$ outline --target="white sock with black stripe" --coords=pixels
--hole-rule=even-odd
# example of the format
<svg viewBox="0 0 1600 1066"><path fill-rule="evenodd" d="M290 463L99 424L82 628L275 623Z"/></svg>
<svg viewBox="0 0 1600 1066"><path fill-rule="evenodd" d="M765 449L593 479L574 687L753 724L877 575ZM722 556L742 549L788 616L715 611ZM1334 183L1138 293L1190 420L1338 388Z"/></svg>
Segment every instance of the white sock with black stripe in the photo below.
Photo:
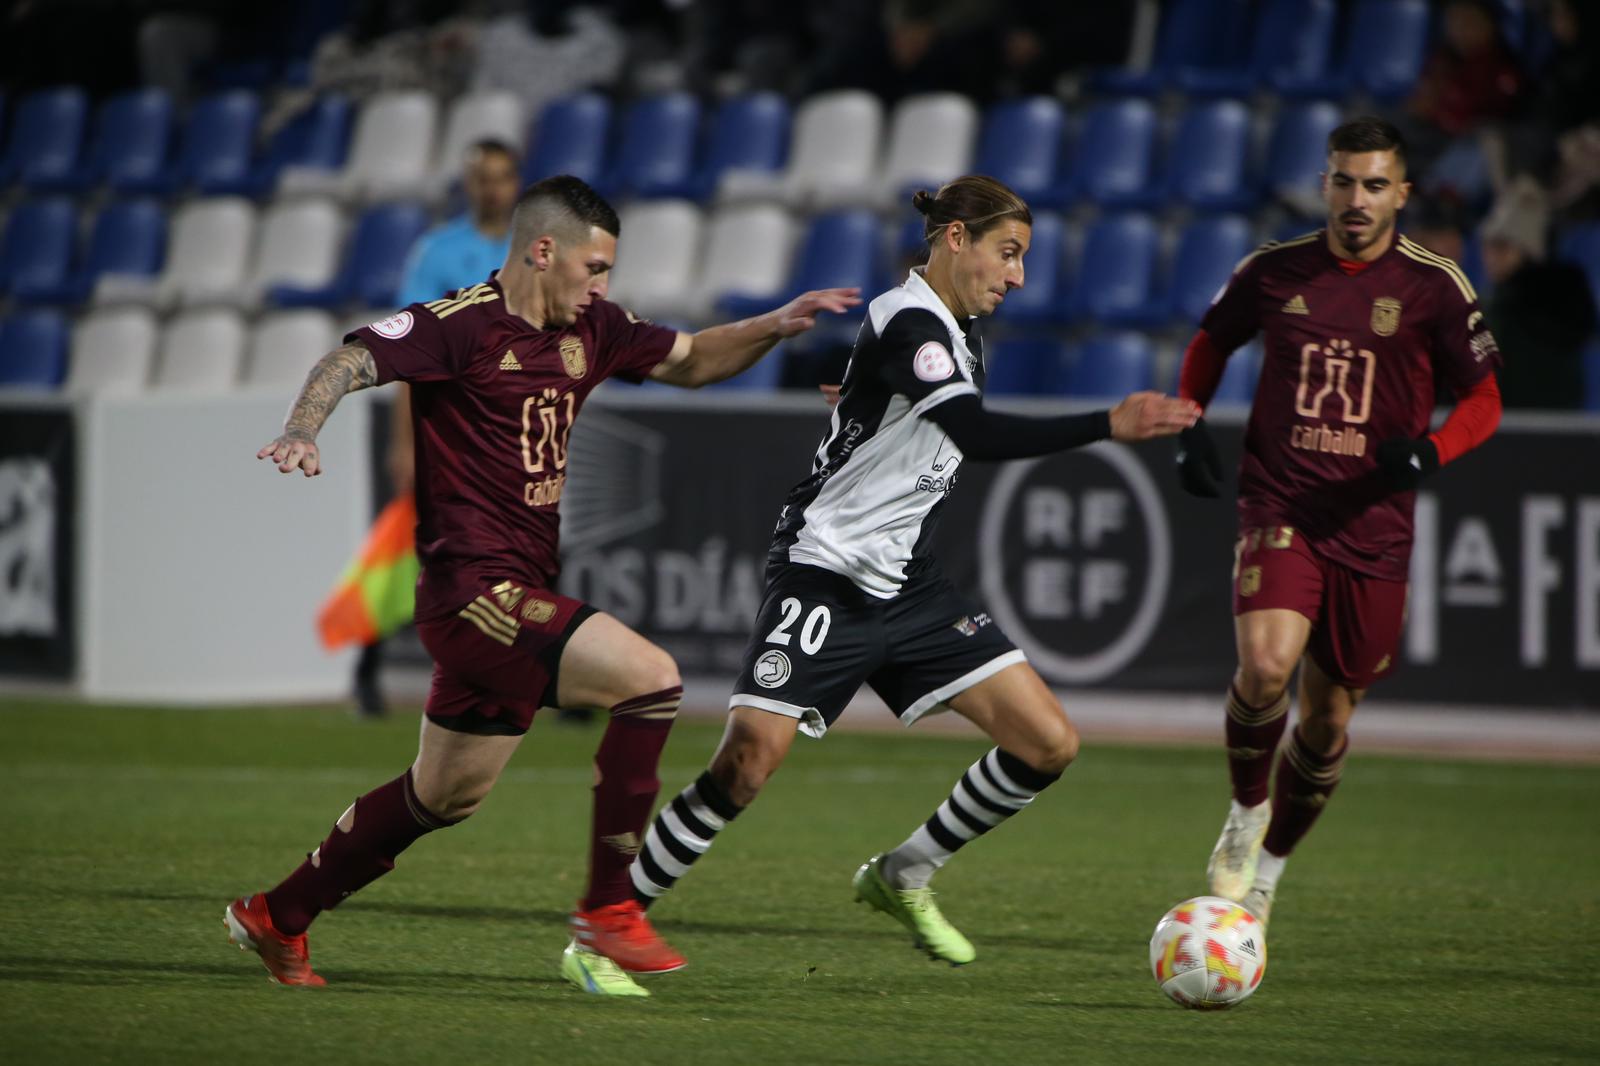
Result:
<svg viewBox="0 0 1600 1066"><path fill-rule="evenodd" d="M929 819L882 860L882 873L892 886L901 889L925 888L935 873L965 844L985 833L1026 807L1038 794L1061 776L1037 771L1009 753L997 748L990 750L967 770L950 794Z"/></svg>
<svg viewBox="0 0 1600 1066"><path fill-rule="evenodd" d="M742 808L735 804L708 770L659 811L649 829L640 851L630 870L635 899L646 908L672 888L696 860L708 850L719 832L741 812Z"/></svg>

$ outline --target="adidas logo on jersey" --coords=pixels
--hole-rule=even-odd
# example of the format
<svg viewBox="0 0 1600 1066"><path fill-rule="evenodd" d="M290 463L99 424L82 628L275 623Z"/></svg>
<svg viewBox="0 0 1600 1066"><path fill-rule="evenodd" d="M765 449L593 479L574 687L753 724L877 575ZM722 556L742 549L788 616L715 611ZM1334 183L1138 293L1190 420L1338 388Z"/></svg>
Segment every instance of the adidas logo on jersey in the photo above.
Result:
<svg viewBox="0 0 1600 1066"><path fill-rule="evenodd" d="M1297 293L1292 299L1285 303L1281 309L1283 313L1289 314L1308 315L1309 309L1303 295Z"/></svg>
<svg viewBox="0 0 1600 1066"><path fill-rule="evenodd" d="M499 364L499 369L503 371L508 370L515 370L519 371L523 369L522 365L515 357L511 349L508 349Z"/></svg>

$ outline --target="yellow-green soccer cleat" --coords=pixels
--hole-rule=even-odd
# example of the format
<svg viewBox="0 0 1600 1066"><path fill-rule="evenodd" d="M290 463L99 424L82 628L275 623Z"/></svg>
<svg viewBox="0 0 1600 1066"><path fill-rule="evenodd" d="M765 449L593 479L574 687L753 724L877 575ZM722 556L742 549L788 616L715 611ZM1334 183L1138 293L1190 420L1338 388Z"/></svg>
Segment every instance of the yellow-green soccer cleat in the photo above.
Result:
<svg viewBox="0 0 1600 1066"><path fill-rule="evenodd" d="M975 948L942 914L934 901L934 892L929 888L904 890L892 888L884 878L881 871L882 855L875 855L860 867L852 879L857 899L892 917L911 931L915 945L933 958L958 965L972 962L976 956Z"/></svg>
<svg viewBox="0 0 1600 1066"><path fill-rule="evenodd" d="M1264 929L1268 924L1275 894L1275 888L1266 888L1258 885L1251 887L1240 902L1243 907L1259 920Z"/></svg>
<svg viewBox="0 0 1600 1066"><path fill-rule="evenodd" d="M650 992L632 979L629 974L607 957L581 948L575 941L569 943L562 956L561 976L571 984L587 993L609 996L649 997Z"/></svg>
<svg viewBox="0 0 1600 1066"><path fill-rule="evenodd" d="M1236 902L1242 901L1253 882L1264 838L1271 819L1271 802L1265 801L1253 807L1244 807L1235 802L1230 805L1229 815L1208 862L1207 874L1212 894Z"/></svg>

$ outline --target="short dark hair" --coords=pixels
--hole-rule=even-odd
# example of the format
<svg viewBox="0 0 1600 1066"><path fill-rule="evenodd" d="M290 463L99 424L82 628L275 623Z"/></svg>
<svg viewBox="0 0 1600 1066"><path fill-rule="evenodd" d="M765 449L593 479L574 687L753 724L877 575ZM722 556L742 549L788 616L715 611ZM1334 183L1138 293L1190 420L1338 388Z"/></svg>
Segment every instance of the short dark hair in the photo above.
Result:
<svg viewBox="0 0 1600 1066"><path fill-rule="evenodd" d="M465 154L468 160L482 154L491 153L504 155L514 166L520 165L521 155L516 149L506 142L497 138L483 138L472 143Z"/></svg>
<svg viewBox="0 0 1600 1066"><path fill-rule="evenodd" d="M1327 153L1330 157L1334 152L1362 153L1381 151L1393 151L1403 170L1407 161L1406 144L1400 130L1392 124L1377 116L1367 115L1352 119L1335 128L1329 135L1327 143Z"/></svg>
<svg viewBox="0 0 1600 1066"><path fill-rule="evenodd" d="M583 241L591 227L598 227L614 237L620 236L620 221L609 202L584 181L572 175L559 175L543 179L527 187L516 202L513 217L513 242L516 247L524 247L544 234L552 234L563 240Z"/></svg>
<svg viewBox="0 0 1600 1066"><path fill-rule="evenodd" d="M1002 220L1013 219L1032 226L1031 211L1023 198L999 180L983 175L964 175L944 185L934 194L921 189L912 196L913 207L924 216L924 239L931 243L944 228L958 220L975 239Z"/></svg>

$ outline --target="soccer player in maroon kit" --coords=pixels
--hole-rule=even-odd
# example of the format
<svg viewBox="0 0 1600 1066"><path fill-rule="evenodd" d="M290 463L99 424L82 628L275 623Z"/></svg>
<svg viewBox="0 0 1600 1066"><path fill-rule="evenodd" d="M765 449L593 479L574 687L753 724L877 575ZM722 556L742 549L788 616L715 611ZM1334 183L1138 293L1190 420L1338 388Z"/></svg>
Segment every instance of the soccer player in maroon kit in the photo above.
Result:
<svg viewBox="0 0 1600 1066"><path fill-rule="evenodd" d="M694 387L731 377L755 363L781 339L805 331L821 311L842 312L860 302L854 289L809 292L768 314L688 335L641 321L605 300L619 231L618 217L605 200L577 178L562 176L531 185L516 204L508 259L492 278L360 328L316 365L295 402L282 434L258 452L284 472L320 473L316 435L343 394L397 380L411 383L418 506L417 630L436 663L416 760L404 774L355 800L316 850L276 888L236 900L225 913L232 940L257 951L273 977L284 984L322 985L310 966L305 930L317 915L390 870L400 852L426 833L459 823L483 802L541 706L600 708L610 715L597 755L588 887L572 920L573 941L562 959L563 976L588 992L647 996L627 972L666 972L684 961L656 935L633 897L629 871L658 788L657 764L683 692L672 658L609 615L556 592L558 507L565 485L569 433L587 394L608 377Z"/></svg>
<svg viewBox="0 0 1600 1066"><path fill-rule="evenodd" d="M1184 356L1178 393L1204 406L1214 394L1228 354L1263 331L1264 359L1246 434L1240 470L1233 598L1238 665L1227 700L1226 738L1234 801L1207 870L1213 894L1239 901L1265 923L1286 858L1323 809L1342 775L1348 723L1368 686L1392 671L1405 611L1416 485L1420 479L1486 440L1498 424L1501 406L1494 373L1501 359L1469 281L1457 265L1396 234L1396 218L1409 193L1404 144L1396 128L1376 118L1359 118L1331 132L1323 185L1327 228L1283 243L1269 242L1244 260L1206 314ZM1186 490L1215 497L1222 468L1203 421L1180 436L1179 473ZM1269 797L1273 758L1287 723L1288 685L1299 664L1300 719L1280 757ZM1452 389L1458 404L1438 432L1428 432L1438 381Z"/></svg>

